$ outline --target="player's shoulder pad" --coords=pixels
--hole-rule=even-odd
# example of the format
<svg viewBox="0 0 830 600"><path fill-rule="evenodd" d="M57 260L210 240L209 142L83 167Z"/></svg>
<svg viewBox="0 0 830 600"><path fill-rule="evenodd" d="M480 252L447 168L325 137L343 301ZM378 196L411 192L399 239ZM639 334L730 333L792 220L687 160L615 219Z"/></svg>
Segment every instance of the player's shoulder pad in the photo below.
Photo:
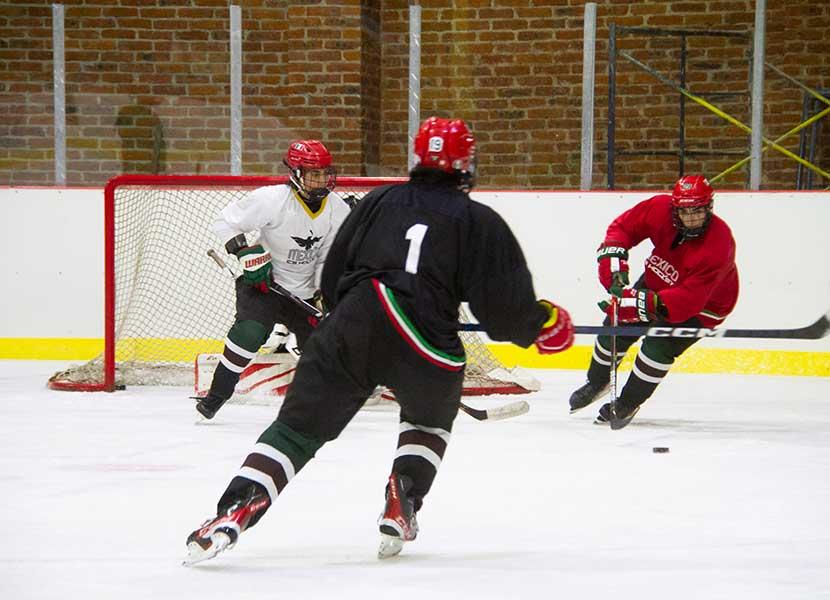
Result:
<svg viewBox="0 0 830 600"><path fill-rule="evenodd" d="M474 226L491 230L501 230L510 228L503 216L493 208L480 202L470 199L466 206L471 221Z"/></svg>
<svg viewBox="0 0 830 600"><path fill-rule="evenodd" d="M252 201L256 201L283 204L292 197L293 189L289 184L278 184L276 185L263 186L252 191L248 196Z"/></svg>
<svg viewBox="0 0 830 600"><path fill-rule="evenodd" d="M342 194L336 191L333 191L328 194L327 198L327 202L330 202L332 205L341 206L341 205L346 208L349 208L349 204Z"/></svg>
<svg viewBox="0 0 830 600"><path fill-rule="evenodd" d="M672 197L670 194L663 193L659 193L650 197L645 200L653 205L666 206L671 207Z"/></svg>
<svg viewBox="0 0 830 600"><path fill-rule="evenodd" d="M468 209L473 216L488 219L503 219L500 214L493 208L488 205L476 200L469 198L467 204Z"/></svg>
<svg viewBox="0 0 830 600"><path fill-rule="evenodd" d="M254 189L239 199L231 202L224 210L240 210L244 211L257 210L279 210L285 203L285 199L289 197L285 192L283 185L274 185L272 186L265 186Z"/></svg>
<svg viewBox="0 0 830 600"><path fill-rule="evenodd" d="M722 244L727 248L734 248L736 245L730 226L718 215L713 213L711 217L707 234L708 239L707 242L714 244Z"/></svg>

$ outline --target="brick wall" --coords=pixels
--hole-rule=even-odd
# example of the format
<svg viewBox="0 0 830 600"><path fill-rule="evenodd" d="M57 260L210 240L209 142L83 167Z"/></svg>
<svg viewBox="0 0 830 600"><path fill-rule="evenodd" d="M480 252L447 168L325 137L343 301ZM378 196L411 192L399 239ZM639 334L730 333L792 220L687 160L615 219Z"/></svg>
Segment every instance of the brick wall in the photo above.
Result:
<svg viewBox="0 0 830 600"><path fill-rule="evenodd" d="M136 0L79 0L66 3L67 178L70 185L99 184L119 172L223 173L230 171L228 0L167 0L152 5ZM408 2L371 0L312 1L240 0L243 31L243 170L247 173L277 173L287 142L298 137L321 137L334 153L342 174L397 175L405 174L408 108ZM459 116L469 121L480 144L481 186L501 188L577 188L580 164L583 1L571 0L523 2L515 0L422 1L421 115ZM749 88L754 0L627 2L598 2L594 187L607 185L608 27L747 32L739 37L686 36L686 79L689 89L745 124L750 124ZM0 184L51 184L54 180L52 111L51 2L20 2L0 4ZM680 93L622 58L617 58L615 183L618 188L660 188L674 180L680 171ZM767 0L767 61L810 88L830 89L830 2ZM717 175L748 154L749 135L689 99L685 101L685 171ZM619 31L617 47L671 80L680 79L680 35L646 35L629 30ZM805 91L768 69L766 73L765 132L773 140L801 122ZM764 188L793 188L796 180L796 163L772 150L765 152ZM815 163L830 171L830 119L817 135ZM741 167L718 182L722 187L744 187L749 167ZM798 134L780 144L798 153Z"/></svg>
<svg viewBox="0 0 830 600"><path fill-rule="evenodd" d="M0 6L0 182L7 184L49 182L54 176L53 143L52 59L51 8L45 3L41 7Z"/></svg>

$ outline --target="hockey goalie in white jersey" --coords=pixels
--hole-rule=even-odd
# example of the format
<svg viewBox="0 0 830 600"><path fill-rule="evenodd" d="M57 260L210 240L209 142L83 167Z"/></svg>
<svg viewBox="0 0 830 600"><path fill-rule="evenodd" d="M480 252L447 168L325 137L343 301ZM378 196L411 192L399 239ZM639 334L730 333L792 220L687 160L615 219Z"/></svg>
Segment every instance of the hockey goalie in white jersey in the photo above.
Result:
<svg viewBox="0 0 830 600"><path fill-rule="evenodd" d="M209 390L197 403L196 409L204 417L210 420L232 395L242 373L270 336L275 324L281 323L296 336L297 346L301 351L317 320L284 293L276 293L273 288L278 288L309 304L314 304L323 264L338 228L350 211L345 201L334 191L336 176L332 155L319 140L300 140L291 143L283 161L289 171L289 184L258 188L244 198L225 207L219 214L213 229L226 251L237 256L243 273L236 281L236 318L227 335L223 351L217 360Z"/></svg>

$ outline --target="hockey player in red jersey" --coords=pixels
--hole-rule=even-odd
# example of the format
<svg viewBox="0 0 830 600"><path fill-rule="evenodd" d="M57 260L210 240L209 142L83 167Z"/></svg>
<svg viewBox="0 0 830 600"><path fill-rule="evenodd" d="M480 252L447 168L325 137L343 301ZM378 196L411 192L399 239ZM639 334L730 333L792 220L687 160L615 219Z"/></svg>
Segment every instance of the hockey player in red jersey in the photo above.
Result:
<svg viewBox="0 0 830 600"><path fill-rule="evenodd" d="M534 343L540 354L565 351L573 343L573 327L567 312L550 301L536 299L529 270L519 244L504 220L493 210L471 199L468 194L475 181L475 140L463 121L432 118L423 123L413 143L418 162L406 183L381 187L370 192L347 217L335 238L323 268L322 295L331 312L310 336L277 419L265 430L218 502L217 514L188 537L188 565L212 557L236 542L240 534L257 522L291 480L326 442L337 438L378 384L393 389L400 407L398 443L387 482L385 505L378 523L381 538L379 558L394 556L418 534L417 514L441 464L460 404L466 357L458 332L459 304L465 300L490 338L527 347Z"/></svg>
<svg viewBox="0 0 830 600"><path fill-rule="evenodd" d="M736 304L739 291L738 273L735 261L735 243L729 226L713 212L713 190L704 176L692 175L678 179L671 194L659 194L639 203L616 218L609 227L597 254L599 278L602 285L619 299L618 318L620 324L642 324L696 327L714 327L720 325ZM614 420L608 402L601 407L596 422L601 424L611 423L615 430L627 425L665 377L675 360L699 338L646 337L636 357L632 371L616 402ZM596 341L585 384L570 397L570 408L572 413L593 403L608 391L612 353L609 336L599 336ZM644 274L629 288L628 250L646 240L655 246L646 261ZM618 363L637 338L617 336L616 345ZM608 315L604 324L610 324L611 305L604 301L601 305Z"/></svg>

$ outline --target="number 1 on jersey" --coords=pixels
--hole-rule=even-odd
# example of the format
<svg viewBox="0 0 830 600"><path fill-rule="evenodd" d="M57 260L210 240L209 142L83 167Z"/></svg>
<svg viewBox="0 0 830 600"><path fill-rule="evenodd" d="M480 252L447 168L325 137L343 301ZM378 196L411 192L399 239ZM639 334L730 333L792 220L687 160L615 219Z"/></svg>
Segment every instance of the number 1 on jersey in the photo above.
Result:
<svg viewBox="0 0 830 600"><path fill-rule="evenodd" d="M422 242L429 226L420 223L412 226L407 230L405 238L410 241L409 249L407 254L405 268L406 272L417 274Z"/></svg>

